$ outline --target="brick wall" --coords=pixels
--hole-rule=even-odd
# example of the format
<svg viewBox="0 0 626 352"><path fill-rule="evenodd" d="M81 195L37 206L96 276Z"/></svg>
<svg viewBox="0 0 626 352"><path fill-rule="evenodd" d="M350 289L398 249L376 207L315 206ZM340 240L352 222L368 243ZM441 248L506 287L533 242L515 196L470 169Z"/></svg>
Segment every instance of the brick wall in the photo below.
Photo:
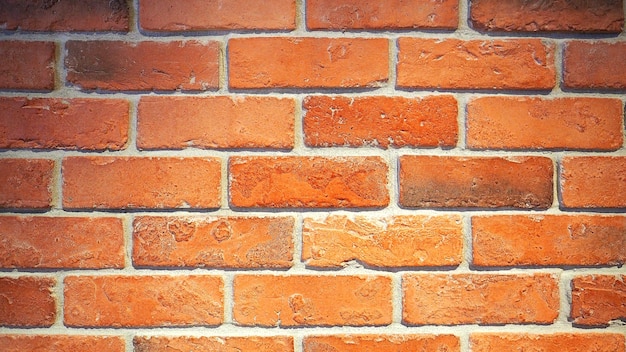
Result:
<svg viewBox="0 0 626 352"><path fill-rule="evenodd" d="M82 0L0 0L0 351L105 351L436 351L459 352L516 351L625 351L626 289L626 149L624 145L624 105L626 101L626 38L623 0L403 0L187 0Z"/></svg>

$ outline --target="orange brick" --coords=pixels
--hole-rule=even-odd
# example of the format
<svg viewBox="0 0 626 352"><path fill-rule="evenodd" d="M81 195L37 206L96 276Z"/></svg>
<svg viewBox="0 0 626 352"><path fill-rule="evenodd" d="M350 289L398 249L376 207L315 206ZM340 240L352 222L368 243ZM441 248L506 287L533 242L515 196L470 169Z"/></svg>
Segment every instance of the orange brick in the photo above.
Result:
<svg viewBox="0 0 626 352"><path fill-rule="evenodd" d="M65 0L57 0L53 1L39 0L22 1L16 0L5 0L0 3L0 22L5 30L46 31L110 31L127 32L129 28L129 11L128 2L121 0L108 1L94 0L83 0L79 1Z"/></svg>
<svg viewBox="0 0 626 352"><path fill-rule="evenodd" d="M270 217L266 218L236 217L146 217L135 217L133 237L133 264L137 266L244 268L287 268L292 266L294 219L290 217Z"/></svg>
<svg viewBox="0 0 626 352"><path fill-rule="evenodd" d="M66 157L63 162L63 204L65 208L74 209L130 209L153 208L163 209L178 208L217 208L220 204L220 184L221 164L218 158L130 157L113 157L97 156L95 157Z"/></svg>
<svg viewBox="0 0 626 352"><path fill-rule="evenodd" d="M624 336L617 334L604 334L592 333L568 334L564 333L550 334L524 334L502 333L495 334L487 333L470 334L470 344L472 352L511 351L530 351L553 352L575 352L579 351L600 352L609 352L624 351Z"/></svg>
<svg viewBox="0 0 626 352"><path fill-rule="evenodd" d="M54 161L42 159L0 159L0 208L33 209L47 209L51 206Z"/></svg>
<svg viewBox="0 0 626 352"><path fill-rule="evenodd" d="M306 20L308 29L333 29L337 30L356 29L407 29L418 28L455 29L458 25L458 0L443 0L434 2L426 0L411 0L407 1L397 0L387 0L372 2L353 0L307 0L306 5Z"/></svg>
<svg viewBox="0 0 626 352"><path fill-rule="evenodd" d="M130 108L128 101L116 99L74 99L34 98L19 97L17 98L0 98L0 111L4 111L0 118L0 148L13 149L60 149L83 150L119 150L125 147L128 137Z"/></svg>
<svg viewBox="0 0 626 352"><path fill-rule="evenodd" d="M234 280L234 305L233 318L238 325L251 326L276 326L285 327L308 326L374 326L390 324L392 319L391 290L391 278L379 276L275 276L265 275L237 275Z"/></svg>
<svg viewBox="0 0 626 352"><path fill-rule="evenodd" d="M626 164L626 157L564 157L561 164L560 183L562 198L562 206L568 208L617 208L626 207Z"/></svg>
<svg viewBox="0 0 626 352"><path fill-rule="evenodd" d="M548 274L520 275L472 274L405 274L402 279L403 301L403 320L405 324L412 325L507 324L549 324L554 322L558 315L559 307L559 290L556 277Z"/></svg>
<svg viewBox="0 0 626 352"><path fill-rule="evenodd" d="M125 352L124 341L122 337L116 336L55 335L54 335L0 335L0 350L3 352L14 352L37 351L56 352L79 351L120 352Z"/></svg>
<svg viewBox="0 0 626 352"><path fill-rule="evenodd" d="M372 351L384 352L403 351L427 351L460 352L460 342L458 337L453 335L380 335L372 334L370 335L338 335L306 336L303 341L303 352L314 352L337 351L349 352Z"/></svg>
<svg viewBox="0 0 626 352"><path fill-rule="evenodd" d="M503 40L479 40L400 38L398 42L397 86L403 88L452 89L508 89L531 90L551 90L556 84L556 73L554 63L555 45L537 39Z"/></svg>
<svg viewBox="0 0 626 352"><path fill-rule="evenodd" d="M116 218L48 217L25 217L2 216L0 222L0 267L7 268L124 268L124 235L121 220Z"/></svg>
<svg viewBox="0 0 626 352"><path fill-rule="evenodd" d="M291 149L294 145L295 103L293 99L281 99L269 97L235 97L220 96L214 97L142 97L139 103L138 114L138 129L137 144L139 149L182 149L187 147L206 148L258 148Z"/></svg>
<svg viewBox="0 0 626 352"><path fill-rule="evenodd" d="M553 167L550 159L542 157L464 157L430 156L400 156L400 205L408 207L449 208L502 208L545 209L551 206L553 197L552 190Z"/></svg>
<svg viewBox="0 0 626 352"><path fill-rule="evenodd" d="M310 208L339 207L345 208L364 207L381 207L387 205L389 201L387 186L387 165L380 157L335 157L331 158L319 157L232 157L229 164L230 178L230 204L235 207L256 207L279 208L299 207Z"/></svg>
<svg viewBox="0 0 626 352"><path fill-rule="evenodd" d="M40 277L20 277L14 278L0 277L0 290L2 299L0 299L0 326L19 327L49 327L55 322L56 316L56 307L55 299L52 292L56 283L55 279Z"/></svg>
<svg viewBox="0 0 626 352"><path fill-rule="evenodd" d="M572 280L571 286L572 288L571 318L574 324L589 326L607 326L613 321L621 320L626 322L626 275L620 275L615 276L607 275L591 275L577 277Z"/></svg>
<svg viewBox="0 0 626 352"><path fill-rule="evenodd" d="M70 84L85 90L126 91L174 90L201 91L217 89L219 85L219 46L217 42L204 43L192 40L186 41L156 42L145 41L136 43L119 41L73 41L66 42L67 55L65 61L67 71L67 80Z"/></svg>
<svg viewBox="0 0 626 352"><path fill-rule="evenodd" d="M570 149L615 150L620 148L623 143L622 122L624 114L622 102L618 99L586 98L566 98L550 99L519 97L484 97L473 99L469 102L467 109L467 146L473 149Z"/></svg>
<svg viewBox="0 0 626 352"><path fill-rule="evenodd" d="M167 0L140 0L139 7L139 16L141 28L150 31L174 31L233 30L290 30L295 28L296 5L294 0L251 1L227 0L216 1L194 0L175 2Z"/></svg>
<svg viewBox="0 0 626 352"><path fill-rule="evenodd" d="M506 1L492 0L471 0L470 5L470 23L474 29L489 31L513 31L534 32L541 31L618 33L622 31L624 22L623 5L623 0L595 1L552 0L547 2L531 2L524 0L510 0Z"/></svg>
<svg viewBox="0 0 626 352"><path fill-rule="evenodd" d="M388 69L389 43L387 39L379 38L314 38L310 37L300 38L258 37L256 38L235 38L230 40L228 45L229 71L229 87L235 89L264 88L338 88L379 87L388 81Z"/></svg>
<svg viewBox="0 0 626 352"><path fill-rule="evenodd" d="M306 145L316 147L345 146L357 147L366 146L377 146L382 148L411 146L416 147L455 147L458 136L458 125L457 121L458 111L456 98L449 96L432 96L424 98L384 97L344 97L310 96L304 99L305 114L303 124Z"/></svg>
<svg viewBox="0 0 626 352"><path fill-rule="evenodd" d="M40 90L49 91L55 88L54 76L55 56L55 51L56 45L52 42L39 42L31 41L27 42L17 41L0 41L0 66L2 69L0 76L0 89L35 90Z"/></svg>
<svg viewBox="0 0 626 352"><path fill-rule="evenodd" d="M65 277L64 298L64 322L66 326L75 327L143 327L217 325L223 322L223 283L221 278L216 276L188 275L164 276L71 276Z"/></svg>
<svg viewBox="0 0 626 352"><path fill-rule="evenodd" d="M473 250L473 263L479 266L506 266L529 265L559 266L568 265L588 266L595 265L623 265L626 261L626 216L593 216L541 215L517 216L503 215L501 216L480 216L472 218Z"/></svg>
<svg viewBox="0 0 626 352"><path fill-rule="evenodd" d="M572 41L565 44L563 55L563 84L565 88L578 89L626 89L626 66L623 59L626 55L626 43L622 42L615 43L601 42L594 42Z"/></svg>
<svg viewBox="0 0 626 352"><path fill-rule="evenodd" d="M355 260L372 267L410 267L433 266L452 266L459 265L462 259L463 237L461 218L457 216L396 216L381 218L358 216L353 219L339 215L330 215L324 219L304 218L302 258L309 267L341 267Z"/></svg>
<svg viewBox="0 0 626 352"><path fill-rule="evenodd" d="M227 352L244 351L267 352L294 352L294 342L292 337L285 336L265 337L250 336L242 337L153 337L136 336L133 341L136 352L157 352L180 351L209 352Z"/></svg>

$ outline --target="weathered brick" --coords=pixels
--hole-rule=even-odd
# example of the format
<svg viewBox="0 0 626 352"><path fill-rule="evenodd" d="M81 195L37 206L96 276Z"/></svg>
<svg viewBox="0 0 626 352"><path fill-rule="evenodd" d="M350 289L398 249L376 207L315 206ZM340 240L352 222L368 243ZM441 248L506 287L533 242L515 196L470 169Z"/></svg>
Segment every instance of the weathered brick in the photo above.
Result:
<svg viewBox="0 0 626 352"><path fill-rule="evenodd" d="M5 352L35 352L39 351L54 352L88 351L111 352L125 352L124 339L118 336L104 336L64 335L0 335L0 351Z"/></svg>
<svg viewBox="0 0 626 352"><path fill-rule="evenodd" d="M462 261L463 234L460 216L394 216L383 218L377 218L358 216L353 219L339 215L331 215L323 219L305 218L302 233L303 239L302 258L309 267L340 267L346 265L353 259L369 266L384 267L455 266Z"/></svg>
<svg viewBox="0 0 626 352"><path fill-rule="evenodd" d="M50 208L52 199L52 191L54 161L43 159L0 159L0 208L33 209L41 210Z"/></svg>
<svg viewBox="0 0 626 352"><path fill-rule="evenodd" d="M616 150L623 145L623 103L618 99L588 98L564 98L550 99L519 97L484 97L472 99L467 105L467 146L473 149L567 149Z"/></svg>
<svg viewBox="0 0 626 352"><path fill-rule="evenodd" d="M291 149L294 145L295 103L293 99L282 99L270 97L238 97L218 96L214 97L142 97L138 109L138 127L137 144L139 149L181 149L189 147L204 148L260 148Z"/></svg>
<svg viewBox="0 0 626 352"><path fill-rule="evenodd" d="M217 89L219 85L219 44L212 41L206 43L192 40L186 41L156 42L147 41L137 42L111 41L79 41L73 40L66 43L67 55L65 61L68 83L84 90L129 91L171 90L200 91Z"/></svg>
<svg viewBox="0 0 626 352"><path fill-rule="evenodd" d="M456 98L449 96L432 96L424 98L382 97L344 97L310 96L304 99L303 107L306 111L303 123L305 142L308 146L318 147L345 146L357 147L366 146L376 146L381 148L410 146L415 147L455 147L458 136L458 125L457 121L458 111Z"/></svg>
<svg viewBox="0 0 626 352"><path fill-rule="evenodd" d="M339 88L378 87L388 81L388 63L389 41L383 38L320 38L304 37L300 38L258 37L256 38L235 38L230 40L228 44L229 72L229 86L233 89L268 88Z"/></svg>
<svg viewBox="0 0 626 352"><path fill-rule="evenodd" d="M613 43L603 42L594 42L572 41L565 44L563 55L563 84L564 88L577 89L626 89L626 65L624 65L624 57L626 57L626 43L622 42Z"/></svg>
<svg viewBox="0 0 626 352"><path fill-rule="evenodd" d="M559 290L556 277L548 274L518 275L472 274L405 274L402 279L403 301L403 323L412 325L507 324L524 324L528 323L549 324L554 322L559 313Z"/></svg>
<svg viewBox="0 0 626 352"><path fill-rule="evenodd" d="M0 277L0 290L1 294L0 305L0 326L21 327L49 327L55 322L56 316L55 299L52 292L56 283L55 279L43 277L18 277L14 278Z"/></svg>
<svg viewBox="0 0 626 352"><path fill-rule="evenodd" d="M536 39L492 40L428 39L407 37L398 39L397 86L401 88L452 89L507 89L530 90L551 90L556 84L556 73L554 63L555 44Z"/></svg>
<svg viewBox="0 0 626 352"><path fill-rule="evenodd" d="M193 157L185 158L163 157L115 157L98 156L94 157L68 157L63 160L63 207L71 209L131 209L154 208L162 209L179 208L217 208L220 204L220 194L221 164L219 159Z"/></svg>
<svg viewBox="0 0 626 352"><path fill-rule="evenodd" d="M0 41L0 89L33 90L40 90L49 91L55 88L54 74L55 56L56 45L52 42L31 41L27 42L21 41Z"/></svg>
<svg viewBox="0 0 626 352"><path fill-rule="evenodd" d="M234 280L234 305L233 316L236 324L246 326L276 326L285 327L308 326L374 326L391 324L392 312L391 297L391 278L381 276L308 276L237 275Z"/></svg>
<svg viewBox="0 0 626 352"><path fill-rule="evenodd" d="M124 268L124 234L121 220L116 218L51 217L28 217L4 216L0 219L0 267L5 268Z"/></svg>
<svg viewBox="0 0 626 352"><path fill-rule="evenodd" d="M606 326L617 320L626 321L626 275L620 275L615 276L607 275L590 275L575 277L572 281L571 285L572 289L572 297L570 317L574 324L590 326Z"/></svg>
<svg viewBox="0 0 626 352"><path fill-rule="evenodd" d="M128 137L130 108L128 101L117 99L80 99L33 98L19 97L17 98L0 98L0 111L4 111L0 116L0 148L13 149L60 149L83 150L119 150L125 147Z"/></svg>
<svg viewBox="0 0 626 352"><path fill-rule="evenodd" d="M551 206L553 197L552 190L553 167L551 159L540 157L472 157L423 156L400 156L400 205L407 207L448 208L502 208L545 209Z"/></svg>
<svg viewBox="0 0 626 352"><path fill-rule="evenodd" d="M210 352L226 352L245 351L268 352L294 352L294 342L292 337L285 336L263 337L252 336L240 337L174 337L136 336L133 341L135 352L156 352L179 351Z"/></svg>
<svg viewBox="0 0 626 352"><path fill-rule="evenodd" d="M219 325L223 320L223 282L220 277L199 275L181 275L171 276L160 275L156 276L69 276L64 279L64 322L66 326L75 327L141 327Z"/></svg>
<svg viewBox="0 0 626 352"><path fill-rule="evenodd" d="M560 183L562 199L562 206L566 208L615 208L626 207L626 164L626 157L598 157L592 156L582 157L564 157L561 164Z"/></svg>
<svg viewBox="0 0 626 352"><path fill-rule="evenodd" d="M372 351L382 352L405 351L427 351L460 352L460 342L458 337L453 335L416 335L412 334L402 335L382 335L373 334L369 335L334 335L306 336L303 340L303 352L315 352L338 351L349 352Z"/></svg>
<svg viewBox="0 0 626 352"><path fill-rule="evenodd" d="M361 207L383 207L390 201L387 186L387 166L381 157L232 157L229 164L230 180L230 204L235 207L254 207L281 208L298 207L313 208L336 207L348 208Z"/></svg>
<svg viewBox="0 0 626 352"><path fill-rule="evenodd" d="M294 219L290 217L269 217L265 218L245 217L146 217L135 217L133 237L133 264L139 266L245 268L287 268L292 265L293 255L293 243Z"/></svg>
<svg viewBox="0 0 626 352"><path fill-rule="evenodd" d="M512 351L570 352L584 351L591 352L611 352L624 351L624 336L617 334L579 333L573 334L566 333L544 334L484 333L475 333L470 335L471 352Z"/></svg>

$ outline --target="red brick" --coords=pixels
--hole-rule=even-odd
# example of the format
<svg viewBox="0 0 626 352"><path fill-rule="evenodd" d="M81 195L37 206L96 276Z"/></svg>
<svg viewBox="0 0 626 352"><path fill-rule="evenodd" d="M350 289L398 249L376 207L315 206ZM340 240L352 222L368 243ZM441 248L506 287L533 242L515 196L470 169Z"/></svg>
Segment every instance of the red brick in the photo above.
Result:
<svg viewBox="0 0 626 352"><path fill-rule="evenodd" d="M548 274L520 275L472 274L405 274L402 281L403 297L403 323L411 325L508 324L549 324L554 322L559 312L559 289L556 277Z"/></svg>
<svg viewBox="0 0 626 352"><path fill-rule="evenodd" d="M481 216L472 218L473 250L473 261L476 266L488 266L546 265L551 266L576 265L581 266L604 265L623 265L626 261L626 217L622 216L550 215L521 215L515 216L503 215L501 216Z"/></svg>
<svg viewBox="0 0 626 352"><path fill-rule="evenodd" d="M233 318L238 325L251 326L276 326L285 327L308 326L370 326L387 325L391 323L392 316L391 293L391 278L379 276L299 276L239 275L234 278L234 303Z"/></svg>
<svg viewBox="0 0 626 352"><path fill-rule="evenodd" d="M299 207L310 208L340 207L344 208L365 207L381 207L389 204L389 196L387 186L387 165L380 157L232 157L229 164L230 178L230 204L235 207L256 207L279 208Z"/></svg>
<svg viewBox="0 0 626 352"><path fill-rule="evenodd" d="M535 32L539 31L582 32L602 32L617 33L621 32L624 24L623 0L585 1L557 0L538 2L530 2L526 0L510 0L506 1L492 0L471 0L470 5L470 23L474 29L489 31L512 31Z"/></svg>
<svg viewBox="0 0 626 352"><path fill-rule="evenodd" d="M124 268L124 234L121 220L116 218L49 217L23 217L5 216L0 218L0 267L5 268Z"/></svg>
<svg viewBox="0 0 626 352"><path fill-rule="evenodd" d="M349 352L372 351L384 352L403 351L427 351L456 352L460 352L460 342L458 337L453 335L380 335L373 334L369 335L336 335L306 336L303 341L303 352L315 352L338 351Z"/></svg>
<svg viewBox="0 0 626 352"><path fill-rule="evenodd" d="M467 105L467 146L473 149L568 149L615 150L620 148L623 143L622 122L624 114L622 102L618 99L586 98L564 98L550 99L519 97L485 97L473 99Z"/></svg>
<svg viewBox="0 0 626 352"><path fill-rule="evenodd" d="M471 352L512 351L570 352L586 351L589 352L613 352L624 351L624 336L617 334L580 333L574 334L565 333L545 334L483 333L475 333L470 335Z"/></svg>
<svg viewBox="0 0 626 352"><path fill-rule="evenodd" d="M458 136L458 125L457 121L458 111L456 98L449 96L432 96L424 98L384 97L344 97L310 96L305 98L303 106L306 111L303 124L306 145L316 147L343 146L359 147L364 146L377 146L382 148L411 146L416 147L455 147Z"/></svg>
<svg viewBox="0 0 626 352"><path fill-rule="evenodd" d="M52 190L54 161L42 159L0 159L0 208L41 209L46 209L50 208L52 197L51 188Z"/></svg>
<svg viewBox="0 0 626 352"><path fill-rule="evenodd" d="M545 209L551 206L553 197L552 190L553 167L551 159L540 157L476 157L400 156L400 205L407 207L448 208L502 208Z"/></svg>
<svg viewBox="0 0 626 352"><path fill-rule="evenodd" d="M146 41L137 43L118 41L70 41L66 43L67 54L65 65L67 69L67 80L70 84L85 90L126 91L172 90L201 91L217 89L219 85L219 46L217 42L203 43L199 41L187 41L155 42Z"/></svg>
<svg viewBox="0 0 626 352"><path fill-rule="evenodd" d="M206 148L258 148L291 149L294 145L295 104L294 99L281 99L270 97L238 97L219 96L215 97L142 97L139 103L138 114L138 130L137 143L139 149L183 149L187 147Z"/></svg>
<svg viewBox="0 0 626 352"><path fill-rule="evenodd" d="M56 283L55 279L40 277L18 277L14 278L0 277L0 326L21 327L49 327L55 322L56 316L56 306L55 299L52 292Z"/></svg>
<svg viewBox="0 0 626 352"><path fill-rule="evenodd" d="M3 352L25 352L30 351L34 352L38 351L55 352L86 351L113 352L125 352L125 343L122 337L116 336L55 335L0 335L0 350Z"/></svg>
<svg viewBox="0 0 626 352"><path fill-rule="evenodd" d="M339 215L330 215L324 219L304 218L302 258L309 267L339 267L347 265L351 260L356 260L366 265L376 267L410 267L433 266L450 266L459 265L462 259L463 237L461 218L457 216L396 216L381 218L358 216L353 219Z"/></svg>
<svg viewBox="0 0 626 352"><path fill-rule="evenodd" d="M243 217L146 217L135 217L133 237L133 262L135 266L198 267L237 268L287 268L292 266L294 219L290 217L269 217L265 218Z"/></svg>
<svg viewBox="0 0 626 352"><path fill-rule="evenodd" d="M153 336L149 337L137 336L133 339L135 352L157 352L180 351L209 352L229 352L244 351L267 352L294 352L294 342L292 337L285 336L263 337L252 336L240 337L157 337Z"/></svg>
<svg viewBox="0 0 626 352"><path fill-rule="evenodd" d="M337 30L356 29L406 29L417 28L440 29L455 29L458 25L458 0L443 0L439 1L417 0L404 1L400 0L387 0L372 2L353 0L307 0L306 5L306 20L308 29L333 29Z"/></svg>
<svg viewBox="0 0 626 352"><path fill-rule="evenodd" d="M576 277L572 281L572 294L571 313L570 317L574 324L590 326L604 326L609 325L614 321L621 320L626 322L626 275L620 275L614 276L606 275L592 275Z"/></svg>
<svg viewBox="0 0 626 352"><path fill-rule="evenodd" d="M601 42L593 42L573 41L565 44L563 56L563 85L565 88L578 89L626 89L626 66L623 59L626 57L626 43L622 42L615 43Z"/></svg>
<svg viewBox="0 0 626 352"><path fill-rule="evenodd" d="M65 0L48 1L44 0L5 0L0 2L0 25L5 30L46 31L112 31L127 32L129 28L129 8L127 2L122 0L105 1L99 0L83 0L79 1Z"/></svg>
<svg viewBox="0 0 626 352"><path fill-rule="evenodd" d="M554 63L555 44L536 39L504 40L477 40L443 39L399 38L398 43L397 86L403 88L452 89L508 89L531 90L550 90L555 86L556 74Z"/></svg>
<svg viewBox="0 0 626 352"><path fill-rule="evenodd" d="M314 38L310 37L300 38L258 37L256 38L239 38L231 39L228 44L229 72L229 86L233 89L266 88L339 88L378 87L387 83L388 77L388 69L389 43L387 39L379 38Z"/></svg>
<svg viewBox="0 0 626 352"><path fill-rule="evenodd" d="M96 156L94 157L66 157L63 162L63 207L71 209L131 209L154 208L162 209L179 208L217 208L220 204L221 161L217 158L202 158L194 157L186 158L164 157L114 157Z"/></svg>
<svg viewBox="0 0 626 352"><path fill-rule="evenodd" d="M66 99L17 97L19 98L0 98L0 111L4 111L0 118L0 148L13 149L59 149L82 150L119 150L125 147L128 137L130 108L128 101L116 99Z"/></svg>
<svg viewBox="0 0 626 352"><path fill-rule="evenodd" d="M65 278L64 297L64 322L66 326L75 327L144 327L218 325L223 321L223 283L221 278L216 276L190 275L160 276L69 276Z"/></svg>
<svg viewBox="0 0 626 352"><path fill-rule="evenodd" d="M175 2L167 0L140 0L139 7L139 17L141 28L150 31L175 31L232 30L291 30L295 28L296 5L294 0L250 1L228 0L216 1L194 0Z"/></svg>
<svg viewBox="0 0 626 352"><path fill-rule="evenodd" d="M55 89L54 67L55 63L55 51L56 45L52 42L44 42L0 41L0 89L35 90L44 90L46 91Z"/></svg>
<svg viewBox="0 0 626 352"><path fill-rule="evenodd" d="M591 157L564 157L561 164L560 181L562 200L562 206L568 208L621 208L626 207L626 157Z"/></svg>

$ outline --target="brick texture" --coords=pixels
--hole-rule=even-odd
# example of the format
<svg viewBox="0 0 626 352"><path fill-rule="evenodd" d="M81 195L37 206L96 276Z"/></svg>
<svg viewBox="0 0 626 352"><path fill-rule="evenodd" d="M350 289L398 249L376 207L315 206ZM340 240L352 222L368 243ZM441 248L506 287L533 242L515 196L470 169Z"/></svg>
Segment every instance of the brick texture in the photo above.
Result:
<svg viewBox="0 0 626 352"><path fill-rule="evenodd" d="M133 341L134 347L136 352L161 352L172 351L217 352L252 351L267 352L294 352L294 347L293 338L284 336L268 337L258 337L254 336L238 337L150 337L136 336Z"/></svg>
<svg viewBox="0 0 626 352"><path fill-rule="evenodd" d="M1 294L0 305L0 326L9 327L49 327L55 322L56 314L55 299L52 292L56 283L54 279L41 277L30 277L25 276L14 278L0 277L0 290Z"/></svg>
<svg viewBox="0 0 626 352"><path fill-rule="evenodd" d="M33 209L42 210L50 208L52 199L52 189L54 161L43 159L0 159L0 208L9 209L13 208L18 209Z"/></svg>
<svg viewBox="0 0 626 352"><path fill-rule="evenodd" d="M118 336L102 336L62 335L0 335L0 349L4 352L44 351L51 352L81 351L90 350L95 350L103 352L124 352L124 339Z"/></svg>
<svg viewBox="0 0 626 352"><path fill-rule="evenodd" d="M594 42L572 41L565 44L563 56L563 84L566 89L626 89L626 67L623 63L622 58L626 56L626 43L622 42L613 43L603 42Z"/></svg>
<svg viewBox="0 0 626 352"><path fill-rule="evenodd" d="M624 337L618 334L606 334L588 333L566 334L562 333L550 335L551 334L497 334L479 333L470 335L470 344L472 352L507 351L519 351L530 350L546 352L573 352L578 351L601 352L623 351L625 349L624 344Z"/></svg>
<svg viewBox="0 0 626 352"><path fill-rule="evenodd" d="M626 320L626 290L625 275L619 275L614 276L606 275L594 275L592 276L583 276L575 277L572 281L571 293L572 297L570 317L574 324L578 324L582 326L602 326L609 325L612 321Z"/></svg>
<svg viewBox="0 0 626 352"><path fill-rule="evenodd" d="M56 47L54 43L50 42L38 42L4 41L0 41L0 89L29 90L49 91L55 88L54 74L55 54Z"/></svg>
<svg viewBox="0 0 626 352"><path fill-rule="evenodd" d="M562 206L568 208L621 208L626 207L626 165L626 157L567 157L562 160L560 175L560 185L562 197Z"/></svg>
<svg viewBox="0 0 626 352"><path fill-rule="evenodd" d="M303 352L343 351L347 352L370 351L379 351L383 352L392 351L435 351L460 352L460 342L458 336L448 335L341 335L326 335L324 336L306 336L303 341Z"/></svg>

